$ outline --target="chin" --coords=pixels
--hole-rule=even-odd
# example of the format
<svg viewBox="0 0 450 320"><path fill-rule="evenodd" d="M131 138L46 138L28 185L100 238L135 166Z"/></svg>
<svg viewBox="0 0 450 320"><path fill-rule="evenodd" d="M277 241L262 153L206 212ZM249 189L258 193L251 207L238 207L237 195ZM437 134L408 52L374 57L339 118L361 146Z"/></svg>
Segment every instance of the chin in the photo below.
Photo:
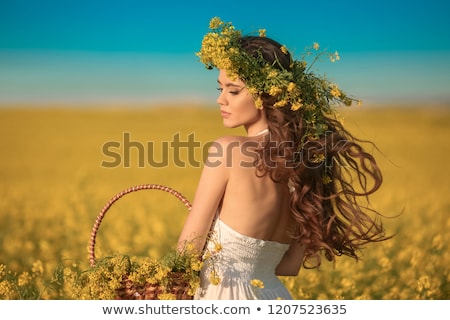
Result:
<svg viewBox="0 0 450 320"><path fill-rule="evenodd" d="M231 122L226 120L225 118L223 121L223 126L226 128L236 128L240 126L239 124L231 123Z"/></svg>

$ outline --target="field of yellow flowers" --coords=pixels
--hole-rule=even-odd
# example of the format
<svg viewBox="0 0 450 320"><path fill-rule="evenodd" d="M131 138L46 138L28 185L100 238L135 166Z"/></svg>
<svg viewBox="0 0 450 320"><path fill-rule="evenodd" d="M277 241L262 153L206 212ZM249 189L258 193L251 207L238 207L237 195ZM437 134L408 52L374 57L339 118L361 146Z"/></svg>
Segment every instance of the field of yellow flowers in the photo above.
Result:
<svg viewBox="0 0 450 320"><path fill-rule="evenodd" d="M200 107L165 107L133 108L124 106L112 108L87 107L73 108L0 107L0 299L75 299L69 279L70 270L88 268L88 243L94 220L107 201L118 192L131 186L151 183L171 186L189 199L193 197L207 143L220 135L241 133L240 129L224 129L216 108ZM296 299L450 299L450 192L448 160L450 156L450 109L393 107L357 107L341 111L345 124L356 136L374 141L380 150L368 146L377 158L384 173L384 184L373 200L373 206L385 214L388 233L395 233L395 237L387 242L366 247L359 262L342 257L333 265L324 263L319 270L302 270L298 277L282 278ZM143 190L126 196L112 206L102 222L97 236L96 253L98 257L114 253L158 257L174 245L187 213L185 206L171 195L158 190Z"/></svg>

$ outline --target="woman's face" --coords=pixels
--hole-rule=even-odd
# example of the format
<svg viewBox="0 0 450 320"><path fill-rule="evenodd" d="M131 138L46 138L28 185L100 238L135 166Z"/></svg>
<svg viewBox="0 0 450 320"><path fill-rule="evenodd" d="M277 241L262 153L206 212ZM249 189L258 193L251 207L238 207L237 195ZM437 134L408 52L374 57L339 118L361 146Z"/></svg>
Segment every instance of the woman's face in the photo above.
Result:
<svg viewBox="0 0 450 320"><path fill-rule="evenodd" d="M220 94L216 101L219 104L224 126L230 128L244 126L249 136L253 135L268 127L263 109L257 109L252 95L248 92L244 82L238 79L232 81L226 74L226 70L219 70L219 74L218 81Z"/></svg>

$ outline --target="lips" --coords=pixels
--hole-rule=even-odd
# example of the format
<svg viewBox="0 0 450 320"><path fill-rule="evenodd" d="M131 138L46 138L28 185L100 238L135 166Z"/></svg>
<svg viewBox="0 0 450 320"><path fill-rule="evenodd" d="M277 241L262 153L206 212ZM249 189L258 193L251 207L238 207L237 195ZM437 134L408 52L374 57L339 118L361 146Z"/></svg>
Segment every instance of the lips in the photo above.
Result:
<svg viewBox="0 0 450 320"><path fill-rule="evenodd" d="M223 118L227 118L232 114L223 110L221 110L221 115Z"/></svg>

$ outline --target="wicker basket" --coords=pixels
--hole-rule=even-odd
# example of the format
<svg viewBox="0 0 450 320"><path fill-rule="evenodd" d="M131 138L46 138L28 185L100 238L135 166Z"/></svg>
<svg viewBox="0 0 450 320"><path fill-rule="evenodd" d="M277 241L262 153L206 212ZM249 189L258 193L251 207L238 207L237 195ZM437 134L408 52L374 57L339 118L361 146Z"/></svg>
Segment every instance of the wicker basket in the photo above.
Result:
<svg viewBox="0 0 450 320"><path fill-rule="evenodd" d="M142 285L136 285L130 280L125 276L122 287L117 290L117 300L159 300L159 296L163 293L169 292L175 296L177 300L192 300L193 296L188 294L189 285L183 278L183 273L170 273L170 281L169 288L163 287L158 286L160 285L146 283Z"/></svg>
<svg viewBox="0 0 450 320"><path fill-rule="evenodd" d="M123 278L122 285L117 291L117 299L124 300L159 300L158 296L162 293L170 293L174 295L177 300L192 300L193 296L188 294L189 284L183 278L183 274L180 273L173 272L169 274L170 278L166 287L161 287L157 284L151 284L147 283L142 285L135 284L124 275ZM171 194L181 201L190 211L191 207L191 203L180 193L169 187L157 184L145 184L131 187L120 192L108 201L98 215L92 228L89 246L89 256L90 264L93 268L96 263L95 249L96 237L101 223L106 213L114 203L124 196L130 193L142 190L159 190L167 192Z"/></svg>

